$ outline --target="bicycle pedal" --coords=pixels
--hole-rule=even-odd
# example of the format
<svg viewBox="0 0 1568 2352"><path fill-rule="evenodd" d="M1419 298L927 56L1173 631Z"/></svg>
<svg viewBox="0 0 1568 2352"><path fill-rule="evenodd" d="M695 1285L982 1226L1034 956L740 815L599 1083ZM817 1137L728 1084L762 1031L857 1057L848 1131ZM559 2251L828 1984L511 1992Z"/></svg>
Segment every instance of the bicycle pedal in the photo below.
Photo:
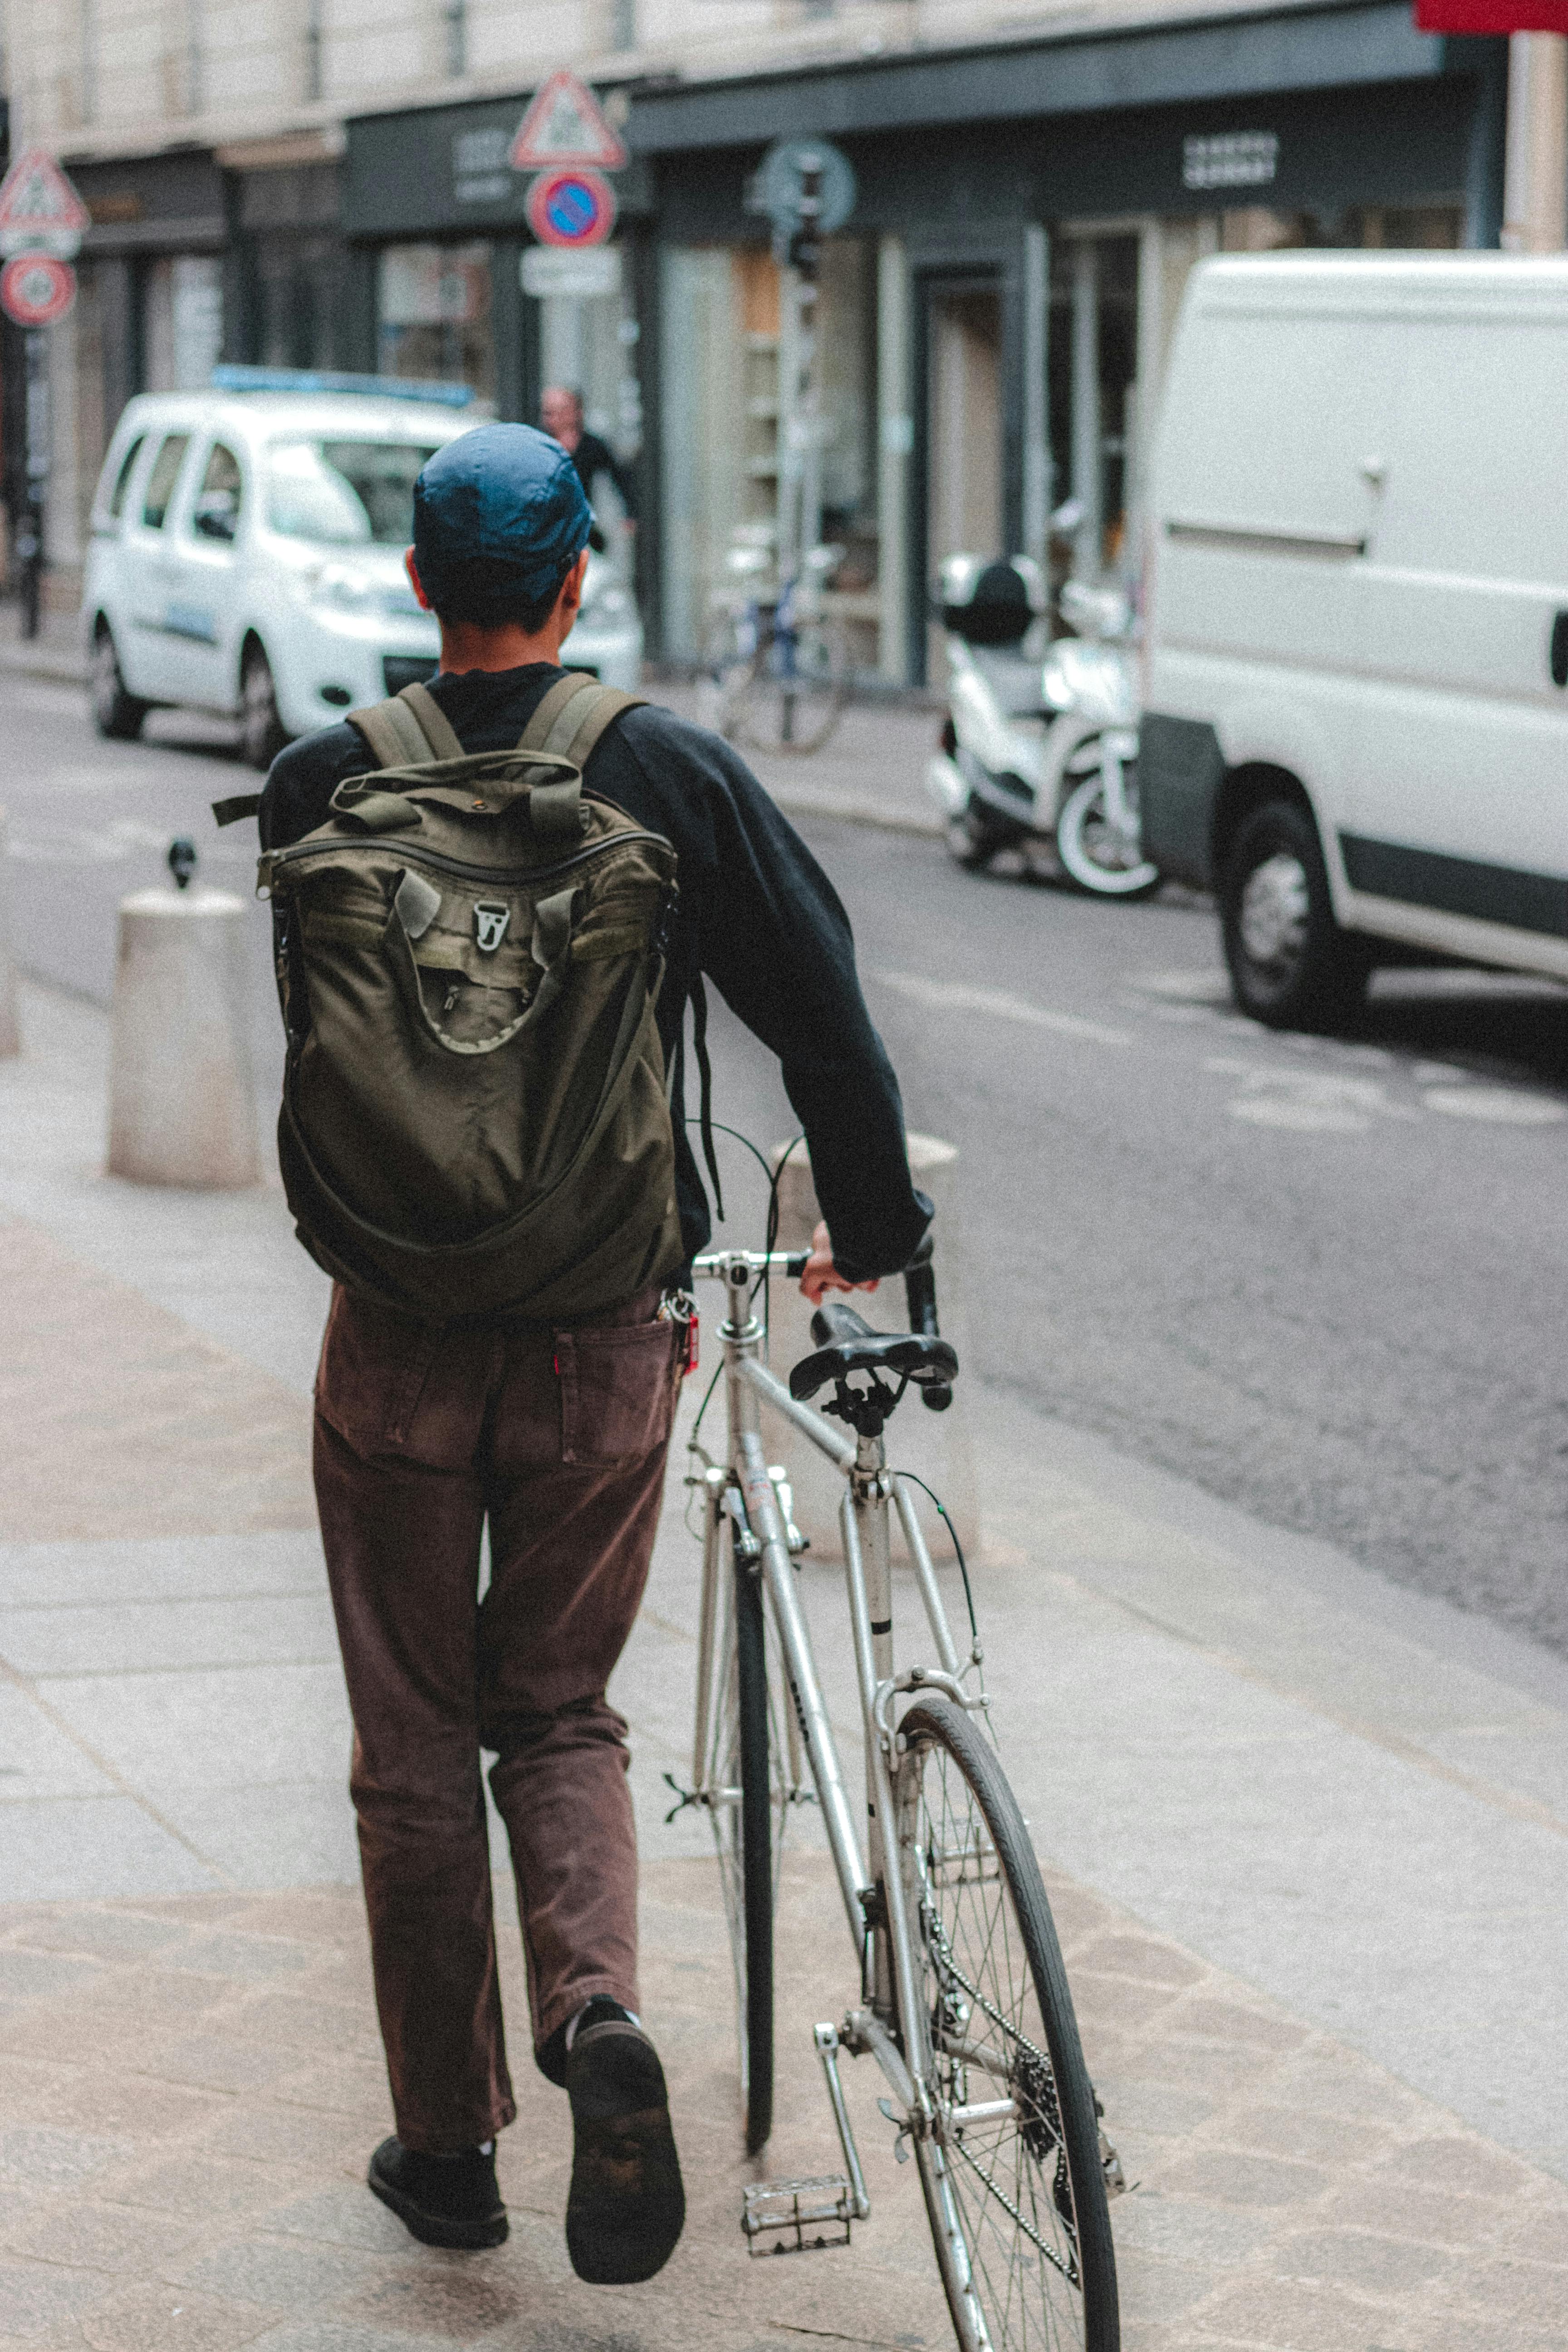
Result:
<svg viewBox="0 0 1568 2352"><path fill-rule="evenodd" d="M850 2244L853 2207L851 2186L846 2175L754 2183L745 2188L742 2228L747 2238L749 2253L754 2257L832 2249Z"/></svg>

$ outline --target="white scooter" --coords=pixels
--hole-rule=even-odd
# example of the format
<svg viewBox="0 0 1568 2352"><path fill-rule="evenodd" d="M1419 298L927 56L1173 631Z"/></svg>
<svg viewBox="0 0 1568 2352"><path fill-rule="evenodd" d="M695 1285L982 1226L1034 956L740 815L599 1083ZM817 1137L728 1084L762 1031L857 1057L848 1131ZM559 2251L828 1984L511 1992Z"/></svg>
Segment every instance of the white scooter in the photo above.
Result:
<svg viewBox="0 0 1568 2352"><path fill-rule="evenodd" d="M1000 563L956 554L941 566L938 592L949 664L949 710L939 751L928 767L928 790L944 814L949 852L968 869L984 869L1003 848L1054 841L1057 858L1070 879L1088 892L1127 899L1146 897L1160 885L1160 870L1142 855L1136 783L1138 699L1131 654L1131 606L1121 590L1069 581L1061 591L1058 610L1075 635L1044 642L1045 588L1037 566L1022 556Z"/></svg>

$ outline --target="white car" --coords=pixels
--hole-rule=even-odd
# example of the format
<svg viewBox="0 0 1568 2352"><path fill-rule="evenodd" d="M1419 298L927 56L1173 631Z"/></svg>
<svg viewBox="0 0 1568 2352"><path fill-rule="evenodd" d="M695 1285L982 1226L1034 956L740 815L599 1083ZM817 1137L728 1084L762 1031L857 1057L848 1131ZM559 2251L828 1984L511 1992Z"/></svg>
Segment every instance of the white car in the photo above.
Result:
<svg viewBox="0 0 1568 2352"><path fill-rule="evenodd" d="M480 420L461 394L430 397L438 388L389 385L373 392L289 390L279 372L231 370L212 392L135 397L114 431L95 496L82 606L95 725L107 737L135 737L151 708L186 707L241 719L245 758L264 770L283 743L434 674L440 648L437 622L417 604L404 570L416 477L435 450ZM563 658L616 686L635 689L641 672L642 634L634 599L607 562L591 558L584 605Z"/></svg>

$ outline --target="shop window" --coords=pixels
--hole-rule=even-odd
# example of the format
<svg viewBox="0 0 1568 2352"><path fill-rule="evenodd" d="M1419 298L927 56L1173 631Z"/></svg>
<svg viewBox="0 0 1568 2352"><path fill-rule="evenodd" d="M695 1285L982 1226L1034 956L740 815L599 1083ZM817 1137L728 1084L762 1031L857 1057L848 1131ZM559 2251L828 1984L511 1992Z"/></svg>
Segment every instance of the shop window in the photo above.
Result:
<svg viewBox="0 0 1568 2352"><path fill-rule="evenodd" d="M221 355L223 341L222 265L216 257L184 255L156 258L146 274L143 294L143 348L145 354L145 390L155 392L205 389Z"/></svg>
<svg viewBox="0 0 1568 2352"><path fill-rule="evenodd" d="M1404 207L1352 207L1338 212L1279 213L1265 207L1246 207L1224 213L1220 221L1220 248L1228 252L1261 252L1289 249L1457 249L1463 245L1464 213L1457 204Z"/></svg>
<svg viewBox="0 0 1568 2352"><path fill-rule="evenodd" d="M398 378L466 383L483 398L494 400L496 374L491 296L491 250L487 242L456 246L424 244L390 247L381 254L378 289L378 346L380 373Z"/></svg>
<svg viewBox="0 0 1568 2352"><path fill-rule="evenodd" d="M1049 434L1054 467L1052 505L1076 501L1081 517L1072 540L1072 570L1089 578L1129 570L1134 559L1130 534L1138 359L1138 238L1132 235L1062 236L1053 241L1048 342Z"/></svg>
<svg viewBox="0 0 1568 2352"><path fill-rule="evenodd" d="M778 549L788 425L789 316L780 270L769 253L757 248L668 247L663 255L662 385L664 511L660 530L667 650L677 658L699 659L713 613L734 590L731 551L750 547L772 554ZM853 655L864 664L874 659L879 610L879 551L875 419L876 342L876 250L868 239L828 238L822 248L817 306L819 428L816 438L813 534L846 551L827 591L828 602L850 625Z"/></svg>
<svg viewBox="0 0 1568 2352"><path fill-rule="evenodd" d="M351 363L346 341L349 315L343 255L335 240L323 237L293 238L273 236L257 245L258 357L264 365L325 370Z"/></svg>
<svg viewBox="0 0 1568 2352"><path fill-rule="evenodd" d="M538 294L542 385L576 392L582 403L584 429L606 443L622 467L631 467L640 453L643 437L641 394L636 362L640 332L622 248L610 246L596 249L595 260L603 265L605 290L592 294L545 292ZM593 487L595 512L612 550L622 543L616 527L625 518L625 508L608 474L600 474ZM530 256L525 256L524 291L531 292Z"/></svg>

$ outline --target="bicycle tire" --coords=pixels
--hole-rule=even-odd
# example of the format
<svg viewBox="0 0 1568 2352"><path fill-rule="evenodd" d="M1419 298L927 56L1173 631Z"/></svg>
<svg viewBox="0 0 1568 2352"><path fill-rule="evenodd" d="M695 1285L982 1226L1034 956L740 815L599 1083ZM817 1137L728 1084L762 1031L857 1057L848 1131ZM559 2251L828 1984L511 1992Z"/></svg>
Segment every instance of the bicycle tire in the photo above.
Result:
<svg viewBox="0 0 1568 2352"><path fill-rule="evenodd" d="M935 2114L935 2129L914 2142L933 2241L957 2339L964 2352L1119 2351L1120 2327L1113 2247L1096 2106L1046 1891L1021 1813L994 1751L970 1716L948 1699L921 1698L902 1717L895 1800L927 2048L921 2055ZM1007 2101L1013 2114L955 2125L944 2121L953 2110Z"/></svg>
<svg viewBox="0 0 1568 2352"><path fill-rule="evenodd" d="M842 622L836 620L803 622L796 636L796 675L787 683L776 671L778 640L769 625L734 706L733 738L758 751L777 755L807 755L820 749L837 726L847 694L847 639Z"/></svg>
<svg viewBox="0 0 1568 2352"><path fill-rule="evenodd" d="M774 2077L773 1887L772 1841L773 1780L763 1587L761 1578L738 1559L735 1563L735 1617L741 1780L740 1815L744 1960L744 1996L742 2020L745 2145L748 2155L755 2155L772 2136Z"/></svg>

